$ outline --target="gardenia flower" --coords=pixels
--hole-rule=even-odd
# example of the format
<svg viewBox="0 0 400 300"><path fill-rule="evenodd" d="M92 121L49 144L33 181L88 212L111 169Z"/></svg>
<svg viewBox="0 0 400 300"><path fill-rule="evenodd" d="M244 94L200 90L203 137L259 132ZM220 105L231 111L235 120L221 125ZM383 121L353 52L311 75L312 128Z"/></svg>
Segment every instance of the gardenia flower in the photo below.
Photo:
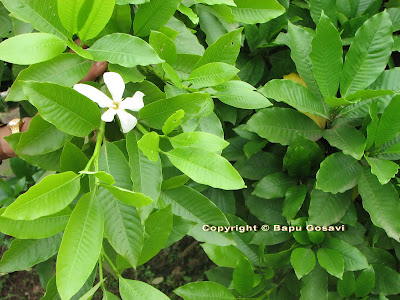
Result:
<svg viewBox="0 0 400 300"><path fill-rule="evenodd" d="M112 100L102 92L92 86L85 84L76 84L73 88L80 93L98 104L101 108L107 108L109 109L102 114L101 119L106 122L112 122L115 116L118 115L123 132L127 133L133 129L137 124L137 120L134 116L124 110L139 111L144 106L143 99L144 94L138 90L132 97L127 98L123 101L122 97L125 89L125 84L122 77L118 73L112 72L106 72L103 76L106 85L112 96Z"/></svg>

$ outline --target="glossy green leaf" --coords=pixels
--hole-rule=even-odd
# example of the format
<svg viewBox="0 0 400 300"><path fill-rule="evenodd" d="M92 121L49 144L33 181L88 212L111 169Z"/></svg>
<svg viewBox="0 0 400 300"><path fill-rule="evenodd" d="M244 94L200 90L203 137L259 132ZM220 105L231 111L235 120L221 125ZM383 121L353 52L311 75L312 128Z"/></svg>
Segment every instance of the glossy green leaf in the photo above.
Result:
<svg viewBox="0 0 400 300"><path fill-rule="evenodd" d="M106 279L105 277L103 280L98 282L97 284L81 297L80 298L79 300L87 300L92 299L93 296L100 287L100 285L102 285Z"/></svg>
<svg viewBox="0 0 400 300"><path fill-rule="evenodd" d="M338 280L337 287L337 288L339 295L345 298L349 297L353 294L355 287L355 280L354 273L352 272L346 272L343 274L343 278L342 280Z"/></svg>
<svg viewBox="0 0 400 300"><path fill-rule="evenodd" d="M266 96L280 102L281 101L286 103L290 105L300 111L309 113L320 116L324 118L329 118L324 105L323 102L315 98L311 92L305 87L299 83L295 82L291 80L270 80L264 87L261 91Z"/></svg>
<svg viewBox="0 0 400 300"><path fill-rule="evenodd" d="M359 161L363 157L364 151L366 144L366 140L363 134L358 130L353 127L341 126L324 131L323 137L329 142L331 146L335 147L343 151L344 154L350 155Z"/></svg>
<svg viewBox="0 0 400 300"><path fill-rule="evenodd" d="M85 1L83 0L75 0L71 1L65 0L58 0L57 3L58 13L61 22L71 35L76 34L78 31L78 19L80 10L82 7Z"/></svg>
<svg viewBox="0 0 400 300"><path fill-rule="evenodd" d="M118 73L119 74L123 77L125 83L133 82L134 83L138 83L143 82L146 78L146 76L142 74L138 67L132 67L128 68L115 64L109 64L109 71Z"/></svg>
<svg viewBox="0 0 400 300"><path fill-rule="evenodd" d="M216 264L220 266L225 267L235 268L241 260L245 258L244 254L234 246L227 246L223 247L205 243L201 245L208 257Z"/></svg>
<svg viewBox="0 0 400 300"><path fill-rule="evenodd" d="M0 262L0 272L4 273L8 273L16 271L21 271L29 268L41 262L45 261L57 253L62 237L61 233L56 235L52 236L45 239L31 240L14 240L11 244L9 249L4 253Z"/></svg>
<svg viewBox="0 0 400 300"><path fill-rule="evenodd" d="M237 68L228 64L220 62L212 62L214 63L209 63L201 66L193 71L187 79L191 83L196 87L199 88L218 85L223 83L233 78L239 71Z"/></svg>
<svg viewBox="0 0 400 300"><path fill-rule="evenodd" d="M312 63L313 69L312 71L321 93L325 97L336 96L339 86L341 76L343 61L343 53L342 42L338 31L332 23L329 17L322 13L316 31L316 35L312 42L312 50L310 54L310 59ZM325 58L329 56L329 60Z"/></svg>
<svg viewBox="0 0 400 300"><path fill-rule="evenodd" d="M139 207L146 206L152 203L153 201L152 199L148 197L141 193L138 193L128 190L115 186L104 184L100 184L105 188L109 191L109 192L113 194L113 196L122 202L132 206Z"/></svg>
<svg viewBox="0 0 400 300"><path fill-rule="evenodd" d="M84 169L86 166L89 160L85 154L76 146L70 142L67 141L64 146L60 159L60 170L61 172L72 171L77 173Z"/></svg>
<svg viewBox="0 0 400 300"><path fill-rule="evenodd" d="M400 120L399 116L400 106L400 96L395 96L388 105L383 112L376 131L375 143L378 147L392 140L399 134L400 128Z"/></svg>
<svg viewBox="0 0 400 300"><path fill-rule="evenodd" d="M344 216L349 208L351 204L352 196L352 191L350 190L344 193L336 193L338 194L327 193L317 189L313 189L310 196L311 197L308 214L309 214L309 223L320 226L329 225L334 224L340 221Z"/></svg>
<svg viewBox="0 0 400 300"><path fill-rule="evenodd" d="M276 18L285 13L285 9L279 2L275 0L267 1L259 0L255 0L250 2L245 0L235 0L236 6L231 8L234 15L236 21L248 24L265 23L271 20Z"/></svg>
<svg viewBox="0 0 400 300"><path fill-rule="evenodd" d="M23 89L29 100L38 110L42 118L56 126L60 130L72 135L83 137L88 135L100 124L100 112L97 104L90 100L73 89L50 83L41 83L28 81L23 83Z"/></svg>
<svg viewBox="0 0 400 300"><path fill-rule="evenodd" d="M185 114L185 112L181 109L180 109L169 117L162 128L163 133L166 135L167 135L180 125Z"/></svg>
<svg viewBox="0 0 400 300"><path fill-rule="evenodd" d="M94 172L88 171L81 171L80 174L93 175L98 179L101 181L102 181L107 184L111 185L115 183L115 179L109 174L103 171Z"/></svg>
<svg viewBox="0 0 400 300"><path fill-rule="evenodd" d="M326 158L321 164L320 170L317 173L317 177L316 188L321 190L325 192L336 193L342 193L354 187L356 184L362 173L362 168L358 161L352 157L344 154L342 152L338 152L331 155Z"/></svg>
<svg viewBox="0 0 400 300"><path fill-rule="evenodd" d="M135 280L131 280L119 277L119 289L122 299L133 299L137 298L140 299L146 299L169 300L170 298L160 291L152 286L144 282Z"/></svg>
<svg viewBox="0 0 400 300"><path fill-rule="evenodd" d="M341 81L340 91L342 96L346 96L360 90L364 89L374 82L384 70L388 61L393 43L392 32L392 25L388 13L385 10L366 21L357 32L345 59Z"/></svg>
<svg viewBox="0 0 400 300"><path fill-rule="evenodd" d="M285 194L285 199L282 211L282 216L283 216L289 221L294 219L301 207L306 197L307 191L307 189L305 185L297 185L289 187Z"/></svg>
<svg viewBox="0 0 400 300"><path fill-rule="evenodd" d="M0 43L0 59L15 64L26 65L38 63L51 59L62 53L66 48L65 41L58 37L47 33L27 33L10 38Z"/></svg>
<svg viewBox="0 0 400 300"><path fill-rule="evenodd" d="M371 167L371 172L378 177L379 182L383 185L388 183L398 172L400 166L396 163L391 161L378 158L366 157L365 157Z"/></svg>
<svg viewBox="0 0 400 300"><path fill-rule="evenodd" d="M328 277L326 271L318 265L308 274L302 279L301 292L300 290L301 295L300 300L307 300L312 299L316 297L322 300L328 300Z"/></svg>
<svg viewBox="0 0 400 300"><path fill-rule="evenodd" d="M228 289L222 285L214 282L204 281L206 282L196 282L187 284L174 290L174 292L185 300L232 300L236 299Z"/></svg>
<svg viewBox="0 0 400 300"><path fill-rule="evenodd" d="M258 182L252 194L253 194L261 198L268 199L280 198L284 197L288 189L292 186L296 184L296 180L281 172L279 172L268 175Z"/></svg>
<svg viewBox="0 0 400 300"><path fill-rule="evenodd" d="M210 5L214 5L225 4L231 6L236 6L235 2L232 0L196 0L196 2L201 3L207 4Z"/></svg>
<svg viewBox="0 0 400 300"><path fill-rule="evenodd" d="M32 187L25 193L18 197L16 201L11 204L2 215L4 217L16 220L32 220L59 212L72 202L78 194L80 187L79 176L72 172L65 172L65 173L50 175L45 178L39 183Z"/></svg>
<svg viewBox="0 0 400 300"><path fill-rule="evenodd" d="M135 16L133 27L135 35L140 37L144 37L149 35L151 30L158 30L161 26L165 25L175 12L180 3L180 0L151 0L150 2L142 4L139 8Z"/></svg>
<svg viewBox="0 0 400 300"><path fill-rule="evenodd" d="M142 153L146 155L148 159L154 162L157 162L159 158L159 136L156 132L152 132L143 136L137 143L139 148L142 152Z"/></svg>
<svg viewBox="0 0 400 300"><path fill-rule="evenodd" d="M371 148L374 143L379 122L378 113L378 106L376 102L372 102L369 109L369 114L371 118L371 122L368 124L367 129L366 149L367 151Z"/></svg>
<svg viewBox="0 0 400 300"><path fill-rule="evenodd" d="M337 13L336 0L310 0L309 3L310 9L310 13L316 25L318 25L320 21L322 11L331 19L332 23L336 26L337 22Z"/></svg>
<svg viewBox="0 0 400 300"><path fill-rule="evenodd" d="M247 259L244 259L240 260L235 269L233 273L233 284L235 288L240 294L245 295L249 294L253 287L254 281L254 272L251 264Z"/></svg>
<svg viewBox="0 0 400 300"><path fill-rule="evenodd" d="M342 279L342 278L344 271L344 261L342 255L337 251L332 249L326 248L320 248L317 252L317 256L319 264L330 274L340 279Z"/></svg>
<svg viewBox="0 0 400 300"><path fill-rule="evenodd" d="M165 153L168 157L172 164L195 181L202 184L206 184L213 187L228 190L232 190L241 189L245 187L244 181L239 174L227 160L220 156L210 151L204 149L192 147L184 147L180 148L177 148Z"/></svg>
<svg viewBox="0 0 400 300"><path fill-rule="evenodd" d="M315 141L319 139L322 135L322 130L313 120L303 114L292 109L276 107L276 108L265 109L260 111L251 117L251 118L247 123L247 129L258 134L260 136L274 143L279 143L283 145L289 145L298 134Z"/></svg>
<svg viewBox="0 0 400 300"><path fill-rule="evenodd" d="M379 227L385 230L388 236L393 238L398 241L400 240L400 224L396 221L400 212L400 204L398 200L398 194L394 186L389 183L382 186L375 175L371 174L369 168L365 168L358 183L358 188L363 201L363 207L370 215L371 219L375 226Z"/></svg>
<svg viewBox="0 0 400 300"><path fill-rule="evenodd" d="M93 192L84 195L79 201L72 213L69 221L64 233L57 259L56 272L57 289L63 299L70 299L84 284L87 279L90 275L98 260L100 253L103 238L104 222L104 217L101 205L96 198L96 196Z"/></svg>
<svg viewBox="0 0 400 300"><path fill-rule="evenodd" d="M230 144L224 140L213 134L208 133L204 132L185 132L176 136L169 138L169 140L174 148L185 147L193 147L206 149L212 152L217 152L222 150Z"/></svg>
<svg viewBox="0 0 400 300"><path fill-rule="evenodd" d="M88 51L93 55L94 60L99 61L107 61L111 63L120 65L124 67L134 67L139 65L144 66L152 64L158 64L164 62L157 54L153 48L143 40L137 37L122 33L114 33L103 37L95 42L92 47L90 47ZM135 49L135 51L131 51L131 49Z"/></svg>
<svg viewBox="0 0 400 300"><path fill-rule="evenodd" d="M364 270L363 270L357 278L355 284L355 289L354 294L358 297L364 297L368 295L373 289L375 285L375 273L374 268L370 267Z"/></svg>
<svg viewBox="0 0 400 300"><path fill-rule="evenodd" d="M297 278L300 279L305 275L306 275L314 269L316 263L316 259L314 253L311 249L303 248L297 248L293 250L291 254L290 261L295 271Z"/></svg>
<svg viewBox="0 0 400 300"><path fill-rule="evenodd" d="M177 52L176 47L172 39L171 40L168 36L161 32L155 31L151 31L149 39L149 43L157 53L160 58L164 60L171 65L175 65L177 58Z"/></svg>
<svg viewBox="0 0 400 300"><path fill-rule="evenodd" d="M91 63L78 55L70 53L63 53L52 59L41 63L32 65L19 73L13 84L7 97L7 101L13 101L13 102L25 100L27 99L24 93L21 82L31 80L41 82L49 82L71 87L78 82L88 73Z"/></svg>

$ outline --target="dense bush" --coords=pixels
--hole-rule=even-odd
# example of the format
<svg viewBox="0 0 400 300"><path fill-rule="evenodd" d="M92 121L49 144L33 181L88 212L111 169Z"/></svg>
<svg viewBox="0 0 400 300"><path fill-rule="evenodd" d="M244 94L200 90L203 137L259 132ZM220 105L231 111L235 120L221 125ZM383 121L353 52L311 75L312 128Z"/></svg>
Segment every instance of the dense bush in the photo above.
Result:
<svg viewBox="0 0 400 300"><path fill-rule="evenodd" d="M55 276L47 283L47 294L41 299L89 299L101 287L104 299L119 299L105 290L103 269L118 279L121 299L169 299L165 294L144 282L122 278L122 270L145 264L162 249L189 235L198 240L208 256L217 266L207 272L208 281L190 283L176 289L174 293L187 300L206 299L398 299L400 292L399 258L400 254L400 208L397 172L400 158L400 90L399 48L400 6L399 1L359 0L203 0L42 0L2 0L0 33L6 40L0 44L0 59L5 61L3 88L13 78L6 101L20 103L23 113L35 116L27 132L13 134L6 139L26 165L20 164L21 180L2 182L0 231L15 238L0 261L0 272L5 273L27 269L54 256L56 260ZM92 61L108 61L108 71L98 82L75 85L87 74ZM64 53L68 47L76 53ZM80 46L72 41L79 38ZM30 188L19 196L24 187Z"/></svg>

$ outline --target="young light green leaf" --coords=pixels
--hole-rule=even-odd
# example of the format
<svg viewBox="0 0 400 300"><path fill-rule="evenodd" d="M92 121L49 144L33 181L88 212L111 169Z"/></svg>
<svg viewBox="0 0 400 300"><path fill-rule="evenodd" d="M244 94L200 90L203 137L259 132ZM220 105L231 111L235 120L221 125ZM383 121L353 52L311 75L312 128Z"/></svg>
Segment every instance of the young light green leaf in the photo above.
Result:
<svg viewBox="0 0 400 300"><path fill-rule="evenodd" d="M66 45L65 41L58 37L47 33L28 33L26 34L22 34L8 39L0 43L0 59L14 64L27 65L38 63L51 59L62 53L66 49Z"/></svg>
<svg viewBox="0 0 400 300"><path fill-rule="evenodd" d="M2 215L4 217L16 220L32 220L59 212L72 202L79 192L80 186L79 176L72 172L66 172L64 173L51 175L46 177L39 183L32 187L25 193L18 197L16 201L11 204Z"/></svg>
<svg viewBox="0 0 400 300"><path fill-rule="evenodd" d="M353 272L346 272L343 274L343 278L342 280L338 280L337 287L338 292L341 297L346 298L350 297L353 293L355 288L355 277Z"/></svg>
<svg viewBox="0 0 400 300"><path fill-rule="evenodd" d="M183 89L184 87L180 78L177 72L172 68L170 64L166 63L164 63L163 62L162 67L165 73L166 78L170 80L174 86L180 89Z"/></svg>
<svg viewBox="0 0 400 300"><path fill-rule="evenodd" d="M340 279L342 279L342 278L344 271L344 261L342 255L337 251L332 249L326 248L320 248L317 252L317 256L319 264L330 274Z"/></svg>
<svg viewBox="0 0 400 300"><path fill-rule="evenodd" d="M321 190L325 192L329 192L334 194L338 193L342 193L354 187L356 184L362 173L362 168L358 161L352 157L344 154L342 152L338 152L331 155L326 158L321 164L320 170L317 173L316 178L317 176L316 188Z"/></svg>
<svg viewBox="0 0 400 300"><path fill-rule="evenodd" d="M102 283L103 285L104 281L108 278L104 278L104 279L100 281L94 286L86 293L81 297L80 296L79 300L88 300L92 299L93 296L99 288Z"/></svg>
<svg viewBox="0 0 400 300"><path fill-rule="evenodd" d="M316 35L312 42L312 50L310 54L310 58L313 68L312 72L318 85L322 95L325 97L336 96L339 86L341 76L343 61L343 53L342 42L338 31L332 23L329 17L322 13L316 31ZM329 56L329 60L325 59Z"/></svg>
<svg viewBox="0 0 400 300"><path fill-rule="evenodd" d="M292 109L276 107L277 108L268 108L260 111L251 117L247 124L247 129L258 134L260 136L274 143L279 143L283 145L289 145L298 134L299 134L311 140L316 141L322 136L322 130L313 120L303 114Z"/></svg>
<svg viewBox="0 0 400 300"><path fill-rule="evenodd" d="M329 142L331 146L335 147L343 151L343 154L350 155L359 161L363 156L366 144L366 140L363 134L358 130L353 127L341 126L330 129L324 131L323 137Z"/></svg>
<svg viewBox="0 0 400 300"><path fill-rule="evenodd" d="M252 266L248 259L243 259L238 262L238 263L233 273L233 284L236 290L242 295L246 295L250 293L253 287L254 283L254 271Z"/></svg>
<svg viewBox="0 0 400 300"><path fill-rule="evenodd" d="M78 19L80 11L85 1L86 0L74 0L70 1L66 0L58 0L57 3L58 11L58 15L62 24L64 27L72 35L76 34L78 31Z"/></svg>
<svg viewBox="0 0 400 300"><path fill-rule="evenodd" d="M378 177L379 182L383 185L387 183L397 174L399 169L399 165L396 163L391 161L378 158L366 157L365 157L371 167L371 172Z"/></svg>
<svg viewBox="0 0 400 300"><path fill-rule="evenodd" d="M133 25L135 35L140 37L144 37L149 35L151 30L158 30L161 26L165 25L175 12L180 3L180 0L152 0L148 3L145 3L141 5L136 13Z"/></svg>
<svg viewBox="0 0 400 300"><path fill-rule="evenodd" d="M235 246L229 245L231 246L218 246L206 243L200 245L203 249L209 258L216 264L223 267L235 268L242 259L246 259L245 255L239 250Z"/></svg>
<svg viewBox="0 0 400 300"><path fill-rule="evenodd" d="M196 282L187 284L176 289L174 291L177 295L181 297L185 300L201 300L205 299L210 300L232 300L236 299L228 289L222 285L214 282L208 281L202 282Z"/></svg>
<svg viewBox="0 0 400 300"><path fill-rule="evenodd" d="M382 228L385 230L388 236L393 238L398 241L400 240L400 224L396 221L400 212L400 204L398 200L398 194L394 186L389 183L381 185L375 175L371 174L369 168L365 168L358 183L358 188L363 200L363 207L370 215L371 219L375 226Z"/></svg>
<svg viewBox="0 0 400 300"><path fill-rule="evenodd" d="M375 15L365 22L358 30L347 54L343 68L340 90L342 96L346 96L355 92L366 88L375 81L385 68L390 55L393 43L392 32L392 26L389 15L386 11Z"/></svg>
<svg viewBox="0 0 400 300"><path fill-rule="evenodd" d="M297 278L300 279L305 275L306 275L314 269L316 263L316 259L314 253L311 249L303 248L297 248L293 250L291 254L290 261L295 271Z"/></svg>
<svg viewBox="0 0 400 300"><path fill-rule="evenodd" d="M96 196L93 192L84 195L79 201L72 213L65 231L63 237L57 258L56 275L57 288L59 293L63 299L69 299L78 292L92 272L97 262L99 257L103 239L104 221L104 217L101 205L96 198Z"/></svg>
<svg viewBox="0 0 400 300"><path fill-rule="evenodd" d="M375 273L374 269L370 266L370 267L363 270L357 278L355 284L355 289L354 293L357 297L361 298L367 296L373 289L375 285Z"/></svg>
<svg viewBox="0 0 400 300"><path fill-rule="evenodd" d="M394 139L399 134L400 130L400 120L399 116L400 106L400 96L395 96L388 105L383 112L376 131L375 144L378 147Z"/></svg>
<svg viewBox="0 0 400 300"><path fill-rule="evenodd" d="M224 140L213 134L208 133L204 132L185 132L173 137L170 137L169 140L174 148L185 147L193 147L206 149L212 152L216 152L221 151L230 144Z"/></svg>
<svg viewBox="0 0 400 300"><path fill-rule="evenodd" d="M180 109L169 117L165 122L162 128L163 133L166 135L167 135L173 131L174 129L180 125L183 118L185 114L184 110Z"/></svg>
<svg viewBox="0 0 400 300"><path fill-rule="evenodd" d="M158 161L159 157L159 150L160 152L159 145L159 136L156 132L152 132L145 135L137 142L139 148L142 152L144 154L152 161L156 163Z"/></svg>
<svg viewBox="0 0 400 300"><path fill-rule="evenodd" d="M254 190L252 194L257 196L261 198L268 199L281 198L285 196L287 189L296 184L296 179L290 177L284 173L278 172L269 175L265 177L257 183Z"/></svg>
<svg viewBox="0 0 400 300"><path fill-rule="evenodd" d="M114 64L118 64L124 67L146 66L152 64L158 64L164 62L157 54L153 48L143 40L137 37L122 33L112 33L114 34L107 35L96 41L88 50L93 56L94 60L99 61L107 61ZM131 51L131 49L135 49L135 51Z"/></svg>
<svg viewBox="0 0 400 300"><path fill-rule="evenodd" d="M43 83L28 81L23 83L23 89L29 100L32 104L36 106L42 118L47 121L53 124L62 131L72 135L83 137L88 135L100 124L100 111L96 103L90 100L73 89L50 83Z"/></svg>
<svg viewBox="0 0 400 300"><path fill-rule="evenodd" d="M44 239L26 240L19 240L17 239L13 240L8 250L4 253L0 262L0 272L4 273L8 273L16 271L20 271L25 270L41 262L45 261L56 254L60 245L62 236L60 233L55 235Z"/></svg>
<svg viewBox="0 0 400 300"><path fill-rule="evenodd" d="M266 97L272 98L277 101L281 101L286 103L290 105L300 111L309 113L320 116L324 118L329 119L329 115L326 114L326 110L324 106L323 102L315 98L311 92L305 87L299 83L289 80L271 80L265 85L261 91Z"/></svg>
<svg viewBox="0 0 400 300"><path fill-rule="evenodd" d="M94 172L90 171L81 171L78 173L83 174L90 175L94 175L95 177L101 181L102 181L107 184L111 185L115 183L115 179L109 174L103 171Z"/></svg>
<svg viewBox="0 0 400 300"><path fill-rule="evenodd" d="M101 184L101 187L102 186L112 193L114 197L115 197L122 202L132 206L139 207L146 206L152 203L153 201L152 199L148 197L141 193L138 193L128 190L115 186L105 184Z"/></svg>
<svg viewBox="0 0 400 300"><path fill-rule="evenodd" d="M227 160L220 156L210 151L204 149L191 147L184 147L180 148L177 148L163 154L168 156L172 164L195 181L202 184L206 184L213 187L228 190L232 190L241 189L245 187L244 181L239 174Z"/></svg>
<svg viewBox="0 0 400 300"><path fill-rule="evenodd" d="M78 14L77 18L75 22L77 21L78 35L82 41L86 41L95 37L102 31L112 16L115 4L115 0L93 0L89 2L86 1L81 7L81 9L76 11L74 15Z"/></svg>
<svg viewBox="0 0 400 300"><path fill-rule="evenodd" d="M302 279L301 291L301 295L300 300L307 300L316 298L323 300L328 300L328 277L326 271L318 265L308 274Z"/></svg>
<svg viewBox="0 0 400 300"><path fill-rule="evenodd" d="M240 71L236 68L228 64L220 62L215 62L206 64L194 70L187 79L190 83L199 88L218 85L223 83L231 79Z"/></svg>
<svg viewBox="0 0 400 300"><path fill-rule="evenodd" d="M236 6L236 5L233 0L195 0L196 2L201 3L207 4L210 5L216 5L225 4L229 6Z"/></svg>
<svg viewBox="0 0 400 300"><path fill-rule="evenodd" d="M241 22L243 23L250 24L265 23L271 20L276 18L285 13L284 7L276 0L265 1L263 0L254 0L250 2L246 0L235 0L236 6L232 7L231 8L237 22Z"/></svg>
<svg viewBox="0 0 400 300"><path fill-rule="evenodd" d="M144 282L133 280L129 280L124 278L120 276L119 279L119 289L122 299L146 299L169 300L171 299L159 290Z"/></svg>

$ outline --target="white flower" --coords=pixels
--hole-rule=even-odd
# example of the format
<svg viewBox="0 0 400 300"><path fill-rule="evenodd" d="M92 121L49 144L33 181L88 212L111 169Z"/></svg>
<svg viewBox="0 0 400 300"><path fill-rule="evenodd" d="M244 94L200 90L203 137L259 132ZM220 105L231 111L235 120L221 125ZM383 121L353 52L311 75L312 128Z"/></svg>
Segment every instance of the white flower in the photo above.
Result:
<svg viewBox="0 0 400 300"><path fill-rule="evenodd" d="M112 96L112 100L102 92L92 86L84 84L76 84L73 88L80 93L98 104L101 108L108 108L101 117L102 120L106 122L112 122L115 116L118 115L123 132L126 133L132 130L137 125L137 120L134 116L124 110L139 111L144 106L143 99L144 94L138 90L132 97L127 98L123 101L122 97L125 89L125 84L122 77L118 73L112 72L106 72L103 76L106 85Z"/></svg>

